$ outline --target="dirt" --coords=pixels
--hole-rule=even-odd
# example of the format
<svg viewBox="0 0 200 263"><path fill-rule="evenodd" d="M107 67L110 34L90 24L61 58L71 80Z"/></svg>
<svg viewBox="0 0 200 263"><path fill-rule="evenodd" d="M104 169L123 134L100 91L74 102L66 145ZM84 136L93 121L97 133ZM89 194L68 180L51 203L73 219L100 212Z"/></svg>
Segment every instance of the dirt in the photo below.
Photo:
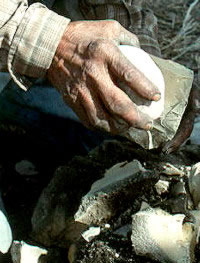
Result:
<svg viewBox="0 0 200 263"><path fill-rule="evenodd" d="M2 157L1 170L3 177L3 195L10 223L13 231L14 239L20 240L31 241L30 235L31 229L31 216L36 203L43 188L46 186L53 175L58 164L48 160L56 158L49 149L41 145L35 145L29 136L13 136L13 134L5 134L2 143L2 152L4 152L4 157ZM146 168L153 169L159 162L169 162L178 167L185 165L192 165L198 161L200 151L200 147L195 147L187 145L180 149L179 152L171 155L162 155L158 150L150 151L144 150L135 144L123 140L114 142L109 141L86 157L80 157L76 156L70 163L72 169L78 169L81 174L79 163L83 163L84 158L90 158L87 167L88 173L92 177L90 166L96 163L98 172L101 173L117 162L125 161L130 161L137 158ZM77 263L103 262L107 263L130 262L142 263L143 262L154 262L147 258L136 256L133 250L129 233L127 238L120 237L112 232L116 229L119 221L124 225L131 224L131 216L133 212L139 209L139 204L136 200L123 214L116 216L110 223L111 229L104 229L100 235L90 243L84 242L78 243ZM23 159L30 159L36 166L38 171L38 175L28 177L17 174L14 168L17 161ZM60 254L64 254L65 260L61 260L61 255L53 262L66 262L66 250L61 249ZM9 254L1 258L1 263L10 263L11 261ZM84 179L79 186L88 188L88 180L84 183ZM60 165L67 162L67 160L60 162ZM47 160L42 159L45 154ZM3 138L3 134L1 134L0 138ZM103 163L100 168L99 163ZM83 173L87 174L87 171L83 171ZM198 249L197 256L200 254ZM38 153L39 146L41 147Z"/></svg>

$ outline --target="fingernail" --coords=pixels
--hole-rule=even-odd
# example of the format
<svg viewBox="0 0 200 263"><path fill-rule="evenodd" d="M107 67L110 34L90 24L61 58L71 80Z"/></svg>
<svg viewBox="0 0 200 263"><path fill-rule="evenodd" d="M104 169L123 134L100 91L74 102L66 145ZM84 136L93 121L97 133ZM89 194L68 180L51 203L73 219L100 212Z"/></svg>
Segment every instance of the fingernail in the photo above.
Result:
<svg viewBox="0 0 200 263"><path fill-rule="evenodd" d="M159 101L161 97L161 94L157 93L159 94L155 94L153 97L154 102L155 101Z"/></svg>

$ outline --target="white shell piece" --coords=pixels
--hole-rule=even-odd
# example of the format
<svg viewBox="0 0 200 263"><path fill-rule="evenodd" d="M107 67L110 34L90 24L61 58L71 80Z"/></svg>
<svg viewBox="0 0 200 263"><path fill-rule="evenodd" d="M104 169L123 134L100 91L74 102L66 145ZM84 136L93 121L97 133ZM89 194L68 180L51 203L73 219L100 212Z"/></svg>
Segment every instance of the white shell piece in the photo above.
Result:
<svg viewBox="0 0 200 263"><path fill-rule="evenodd" d="M164 193L168 192L169 188L169 184L170 185L168 181L160 180L155 184L155 188L158 194L160 195Z"/></svg>
<svg viewBox="0 0 200 263"><path fill-rule="evenodd" d="M160 209L154 209L150 208L145 211L140 211L133 216L132 231L132 235L131 237L133 246L137 255L148 255L152 258L160 261L161 262L182 263L186 263L193 262L194 256L194 249L196 244L194 240L196 240L198 233L198 228L191 223L184 223L185 215L181 214L171 215L164 211Z"/></svg>
<svg viewBox="0 0 200 263"><path fill-rule="evenodd" d="M100 227L91 227L83 233L82 236L87 242L89 242L95 238L95 237L99 235L101 231Z"/></svg>
<svg viewBox="0 0 200 263"><path fill-rule="evenodd" d="M146 100L142 99L128 87L124 87L126 92L133 101L137 104L139 109L144 113L149 115L152 119L156 119L161 116L162 113L164 109L164 102L165 84L163 76L160 70L148 53L141 49L133 46L123 45L122 45L118 47L121 51L137 69L141 71L151 82L157 86L160 91L161 95L161 99L157 102L154 101L150 102Z"/></svg>
<svg viewBox="0 0 200 263"><path fill-rule="evenodd" d="M7 253L12 243L12 234L11 229L6 217L5 216L1 210L0 213L0 252L4 253L3 254Z"/></svg>
<svg viewBox="0 0 200 263"><path fill-rule="evenodd" d="M21 257L20 263L38 263L38 259L39 259L41 255L45 255L49 252L45 249L43 249L41 248L36 246L32 246L24 242L22 242L21 253L20 255Z"/></svg>

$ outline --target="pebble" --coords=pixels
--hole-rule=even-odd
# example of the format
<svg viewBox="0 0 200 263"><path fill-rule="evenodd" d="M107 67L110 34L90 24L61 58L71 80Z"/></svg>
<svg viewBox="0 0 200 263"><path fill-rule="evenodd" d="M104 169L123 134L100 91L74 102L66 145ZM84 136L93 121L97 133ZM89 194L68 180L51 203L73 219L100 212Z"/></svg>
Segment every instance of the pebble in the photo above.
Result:
<svg viewBox="0 0 200 263"><path fill-rule="evenodd" d="M20 175L27 176L37 175L38 174L38 170L37 172L35 165L31 162L27 160L21 160L20 162L16 163L15 168L15 169Z"/></svg>

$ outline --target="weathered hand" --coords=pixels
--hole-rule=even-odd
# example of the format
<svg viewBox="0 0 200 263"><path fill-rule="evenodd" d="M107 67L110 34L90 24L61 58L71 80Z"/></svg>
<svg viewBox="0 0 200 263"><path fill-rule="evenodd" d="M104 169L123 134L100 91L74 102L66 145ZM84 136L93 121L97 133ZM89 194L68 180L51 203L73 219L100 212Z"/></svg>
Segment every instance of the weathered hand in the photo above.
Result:
<svg viewBox="0 0 200 263"><path fill-rule="evenodd" d="M60 42L52 63L47 74L48 78L51 82L61 93L64 99L67 103L76 113L85 126L89 128L99 128L117 135L119 132L115 125L116 119L120 119L129 125L142 129L151 129L151 121L148 116L138 111L136 106L122 90L116 84L117 79L123 81L132 89L137 92L140 96L149 100L159 100L160 94L158 89L122 55L117 46L118 44L134 45L139 46L137 37L122 27L117 21L93 21L71 22L68 26Z"/></svg>

